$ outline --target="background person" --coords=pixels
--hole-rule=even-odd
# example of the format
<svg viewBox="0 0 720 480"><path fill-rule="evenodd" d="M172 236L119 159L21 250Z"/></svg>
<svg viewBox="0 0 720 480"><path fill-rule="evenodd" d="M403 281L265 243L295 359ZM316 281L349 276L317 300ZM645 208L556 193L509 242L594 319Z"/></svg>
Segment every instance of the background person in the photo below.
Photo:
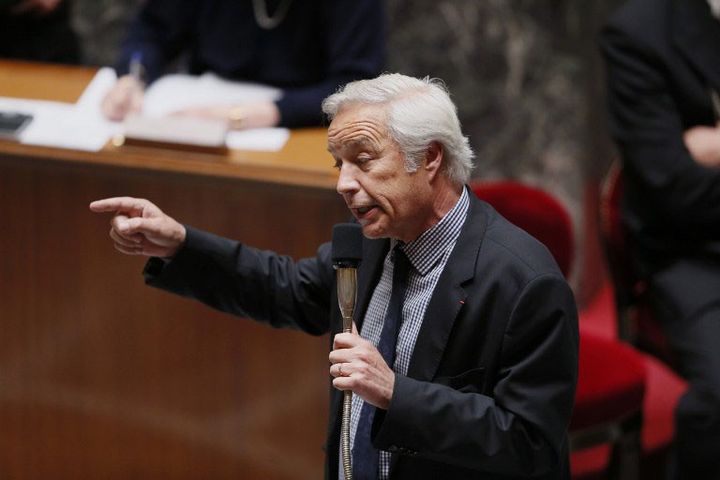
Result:
<svg viewBox="0 0 720 480"><path fill-rule="evenodd" d="M128 72L133 58L140 59L146 82L152 82L168 71L181 56L190 74L212 72L227 79L254 82L278 87L283 91L280 100L245 103L237 105L213 105L185 110L179 113L232 120L231 125L237 128L280 126L293 127L320 125L322 121L321 101L348 81L376 76L383 66L385 50L385 24L383 3L378 0L152 0L144 5L131 25L116 66L120 78L103 103L103 111L109 119L121 120L127 113L140 110L144 85Z"/></svg>
<svg viewBox="0 0 720 480"><path fill-rule="evenodd" d="M709 478L710 472L720 472L720 350L717 346L720 335L720 125L720 3L716 0L629 0L610 20L602 35L602 48L606 59L612 132L622 155L624 178L623 220L630 234L631 248L639 271L648 281L656 313L665 328L669 342L676 352L682 372L689 380L689 390L681 399L676 411L676 479Z"/></svg>

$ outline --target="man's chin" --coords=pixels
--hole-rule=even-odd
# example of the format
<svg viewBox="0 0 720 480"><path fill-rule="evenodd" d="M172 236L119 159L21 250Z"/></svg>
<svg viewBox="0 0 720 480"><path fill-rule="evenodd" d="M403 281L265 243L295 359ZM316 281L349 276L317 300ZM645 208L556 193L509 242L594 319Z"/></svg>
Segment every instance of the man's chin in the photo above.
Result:
<svg viewBox="0 0 720 480"><path fill-rule="evenodd" d="M362 228L362 232L365 237L369 239L378 239L385 238L388 236L383 229L379 228L372 223L368 222L359 221Z"/></svg>

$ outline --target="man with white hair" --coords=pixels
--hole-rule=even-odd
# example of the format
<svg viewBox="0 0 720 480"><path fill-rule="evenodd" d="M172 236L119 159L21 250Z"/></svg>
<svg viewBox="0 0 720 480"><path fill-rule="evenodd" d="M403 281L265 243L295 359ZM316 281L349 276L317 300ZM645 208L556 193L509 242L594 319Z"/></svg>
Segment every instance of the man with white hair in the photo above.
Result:
<svg viewBox="0 0 720 480"><path fill-rule="evenodd" d="M340 311L331 299L336 287L328 243L320 246L316 257L297 261L181 225L146 200L119 197L91 203L93 212L114 212L111 235L116 248L123 253L154 256L145 269L148 284L202 301L221 310L317 334L336 333L329 357L333 388L327 449L326 478L344 478L340 458L340 413L343 389L354 392L350 426L354 479L569 479L567 432L577 378L578 332L573 294L547 249L472 195L467 186L472 167L472 152L462 134L455 107L444 87L437 81L390 74L352 83L325 100L322 107L332 121L328 130L328 146L339 172L337 190L363 230L363 260L358 271L357 332L343 334ZM390 354L382 347L395 291L402 282L407 287L400 299L400 321Z"/></svg>

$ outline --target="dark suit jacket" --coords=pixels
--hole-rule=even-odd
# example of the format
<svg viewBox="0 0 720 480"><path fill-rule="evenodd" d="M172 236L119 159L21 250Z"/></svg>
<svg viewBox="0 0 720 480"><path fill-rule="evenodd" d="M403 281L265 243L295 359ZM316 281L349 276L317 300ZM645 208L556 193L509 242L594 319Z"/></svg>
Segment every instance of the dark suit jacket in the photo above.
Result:
<svg viewBox="0 0 720 480"><path fill-rule="evenodd" d="M631 236L633 253L641 270L653 280L675 308L689 316L720 297L720 169L701 166L692 159L683 141L683 131L698 125L714 126L718 122L711 103L711 89L720 94L720 22L712 16L706 0L630 0L612 16L601 36L601 45L607 63L609 104L612 133L619 147L623 162L625 183L623 219ZM702 277L710 277L710 281L698 281Z"/></svg>
<svg viewBox="0 0 720 480"><path fill-rule="evenodd" d="M390 408L376 416L372 441L379 448L393 452L392 479L502 479L518 478L569 479L566 431L571 413L577 376L578 335L576 310L572 293L547 249L526 233L509 223L487 204L472 197L468 219L431 298L406 377L398 374ZM297 327L314 334L341 331L341 319L335 298L334 276L328 243L320 247L316 258L295 261L189 228L186 245L167 266L151 260L146 270L148 283L202 301L221 310L265 321L273 325ZM358 303L356 318L361 322L380 273L389 240L363 240L364 257L358 272ZM327 478L337 477L341 395L332 389L327 449Z"/></svg>

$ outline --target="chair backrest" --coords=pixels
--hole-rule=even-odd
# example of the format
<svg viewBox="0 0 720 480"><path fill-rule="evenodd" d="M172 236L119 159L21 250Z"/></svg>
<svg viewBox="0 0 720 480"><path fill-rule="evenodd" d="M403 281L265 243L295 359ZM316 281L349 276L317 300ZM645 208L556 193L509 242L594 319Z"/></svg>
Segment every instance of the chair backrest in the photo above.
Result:
<svg viewBox="0 0 720 480"><path fill-rule="evenodd" d="M620 160L614 160L601 185L599 212L600 231L613 284L618 320L618 334L620 338L654 355L672 366L677 365L666 336L653 314L647 295L647 284L637 273L633 266L632 257L628 246L627 233L621 217L621 205L624 188L623 172Z"/></svg>
<svg viewBox="0 0 720 480"><path fill-rule="evenodd" d="M614 160L601 184L599 208L599 226L608 265L613 282L619 318L625 309L635 303L636 297L642 293L644 286L635 273L632 264L627 242L627 233L621 219L621 206L624 184L620 160Z"/></svg>
<svg viewBox="0 0 720 480"><path fill-rule="evenodd" d="M550 250L562 272L567 277L570 272L574 251L574 238L572 222L569 214L565 207L554 197L541 189L518 182L509 181L493 181L473 183L472 188L477 196L492 205L501 215L539 240Z"/></svg>
<svg viewBox="0 0 720 480"><path fill-rule="evenodd" d="M621 207L624 185L623 175L621 162L616 159L612 163L600 186L599 219L599 226L608 266L613 284L618 323L618 333L620 338L633 344L637 344L637 323L635 307L645 290L645 284L637 275L632 265L632 259L629 251L626 230L622 222Z"/></svg>

